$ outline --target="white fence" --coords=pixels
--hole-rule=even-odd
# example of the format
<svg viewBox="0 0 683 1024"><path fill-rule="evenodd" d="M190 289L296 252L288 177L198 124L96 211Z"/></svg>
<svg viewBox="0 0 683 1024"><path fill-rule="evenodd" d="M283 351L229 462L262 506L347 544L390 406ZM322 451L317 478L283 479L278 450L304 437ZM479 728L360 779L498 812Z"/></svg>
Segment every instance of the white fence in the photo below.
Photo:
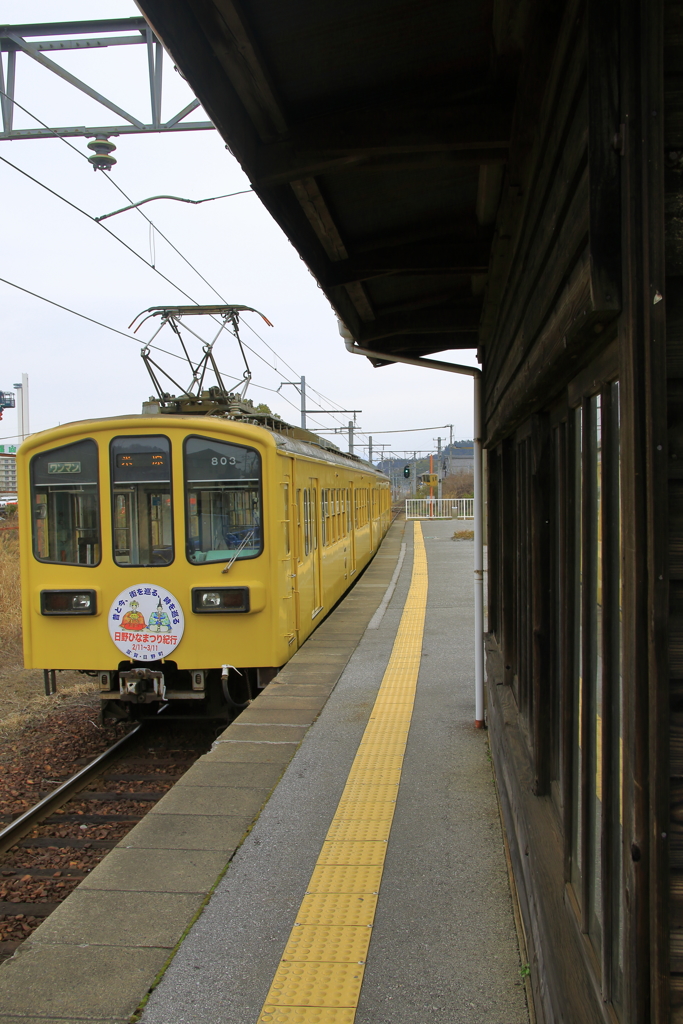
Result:
<svg viewBox="0 0 683 1024"><path fill-rule="evenodd" d="M423 498L421 499L406 499L405 519L448 519L455 518L474 519L474 498L455 499L451 498Z"/></svg>
<svg viewBox="0 0 683 1024"><path fill-rule="evenodd" d="M456 518L470 519L474 519L474 498L461 498L459 499L455 499L454 504L456 506L457 510L455 514Z"/></svg>

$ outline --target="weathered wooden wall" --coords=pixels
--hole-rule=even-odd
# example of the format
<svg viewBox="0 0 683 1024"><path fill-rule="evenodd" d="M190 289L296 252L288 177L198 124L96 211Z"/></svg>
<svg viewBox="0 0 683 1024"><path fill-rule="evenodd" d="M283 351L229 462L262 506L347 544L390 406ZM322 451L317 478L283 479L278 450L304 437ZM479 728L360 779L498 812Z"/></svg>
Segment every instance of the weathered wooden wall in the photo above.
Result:
<svg viewBox="0 0 683 1024"><path fill-rule="evenodd" d="M683 451L683 301L677 291L683 269L683 94L682 5L671 2L571 0L566 5L539 10L525 48L508 168L496 230L482 332L485 432L489 453L490 631L488 645L489 715L495 763L529 943L537 1011L543 1021L683 1022L683 642L683 468L675 470ZM603 660L618 666L619 706L612 707L615 684L604 669L598 726L575 693L584 692L589 650L571 651L574 616L590 614L585 574L580 606L570 584L577 565L572 529L584 538L593 526L567 460L576 457L591 488L588 454L578 449L574 410L583 410L583 430L595 398L620 418L605 422L601 473L613 474L600 499L601 563L613 572L599 584ZM572 743L580 754L582 800L599 792L601 812L602 951L590 936L589 883L572 875L572 834L587 857L586 811L582 831L572 811ZM667 172L667 281L664 264L664 153L678 146L681 154ZM590 730L601 729L596 780L584 762ZM618 510L614 495L621 493L621 547L605 553ZM669 824L669 749L671 738L672 810ZM621 877L607 858L621 852Z"/></svg>

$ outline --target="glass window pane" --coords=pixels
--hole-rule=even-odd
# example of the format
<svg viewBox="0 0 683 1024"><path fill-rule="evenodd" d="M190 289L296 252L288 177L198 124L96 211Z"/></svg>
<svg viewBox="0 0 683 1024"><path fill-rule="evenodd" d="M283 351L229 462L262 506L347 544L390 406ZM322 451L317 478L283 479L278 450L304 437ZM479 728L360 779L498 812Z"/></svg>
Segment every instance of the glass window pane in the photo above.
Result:
<svg viewBox="0 0 683 1024"><path fill-rule="evenodd" d="M285 554L290 555L290 513L289 490L289 486L286 482L283 486L283 491L284 517L283 521Z"/></svg>
<svg viewBox="0 0 683 1024"><path fill-rule="evenodd" d="M622 591L623 585L621 531L620 425L620 384L616 382L610 386L610 523L605 532L610 544L609 562L612 584L611 589L612 611L610 618L612 659L611 678L611 847L612 909L612 1001L619 1008L623 1002L624 965L623 960L623 805L623 693L622 670Z"/></svg>
<svg viewBox="0 0 683 1024"><path fill-rule="evenodd" d="M310 530L311 526L310 515L310 502L309 489L305 487L303 494L303 512L304 534L304 553L307 557L311 549L311 539Z"/></svg>
<svg viewBox="0 0 683 1024"><path fill-rule="evenodd" d="M573 577L573 616L574 630L572 660L573 665L572 682L573 695L572 706L572 828L571 851L571 878L577 897L581 903L581 879L582 875L581 852L582 845L581 730L583 678L582 663L583 633L582 628L583 566L582 491L583 423L582 408L577 408L574 413L573 434L573 534L574 554Z"/></svg>
<svg viewBox="0 0 683 1024"><path fill-rule="evenodd" d="M154 566L170 564L174 559L171 484L171 453L169 440L162 436L122 436L111 441L111 453L114 550L114 560L118 566Z"/></svg>
<svg viewBox="0 0 683 1024"><path fill-rule="evenodd" d="M261 553L263 546L261 511L261 457L254 448L201 437L190 437L185 442L185 477L187 508L187 556L189 561L197 564L255 557Z"/></svg>
<svg viewBox="0 0 683 1024"><path fill-rule="evenodd" d="M601 949L603 915L601 878L602 784L602 723L603 719L602 700L603 674L603 575L602 528L603 491L602 472L602 397L598 394L590 399L587 439L588 449L588 492L590 533L589 540L589 619L588 623L590 658L587 686L588 712L588 747L586 754L588 761L588 870L589 934L597 952Z"/></svg>
<svg viewBox="0 0 683 1024"><path fill-rule="evenodd" d="M35 456L31 461L33 548L35 557L42 561L95 566L100 560L100 527L98 471L98 449L94 440L84 440L69 445L61 446Z"/></svg>

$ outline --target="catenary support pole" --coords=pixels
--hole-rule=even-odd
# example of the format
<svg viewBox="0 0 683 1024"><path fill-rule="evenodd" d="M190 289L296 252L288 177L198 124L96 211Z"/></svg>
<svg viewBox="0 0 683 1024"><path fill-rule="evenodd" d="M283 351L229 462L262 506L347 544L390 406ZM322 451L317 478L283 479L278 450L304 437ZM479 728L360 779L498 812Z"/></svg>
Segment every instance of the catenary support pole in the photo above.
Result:
<svg viewBox="0 0 683 1024"><path fill-rule="evenodd" d="M481 373L473 379L474 431L473 447L474 465L474 594L475 641L475 728L484 728L484 649L483 645L484 631L483 600L483 501L482 454Z"/></svg>
<svg viewBox="0 0 683 1024"><path fill-rule="evenodd" d="M307 429L306 416L306 380L305 376L301 376L300 381L301 412L301 429Z"/></svg>
<svg viewBox="0 0 683 1024"><path fill-rule="evenodd" d="M474 377L474 451L474 580L475 656L474 660L475 678L475 728L485 728L484 695L484 644L483 621L483 529L482 442L481 372L479 368L432 359L403 357L385 353L356 345L350 331L339 321L339 330L349 352L373 359L425 367Z"/></svg>

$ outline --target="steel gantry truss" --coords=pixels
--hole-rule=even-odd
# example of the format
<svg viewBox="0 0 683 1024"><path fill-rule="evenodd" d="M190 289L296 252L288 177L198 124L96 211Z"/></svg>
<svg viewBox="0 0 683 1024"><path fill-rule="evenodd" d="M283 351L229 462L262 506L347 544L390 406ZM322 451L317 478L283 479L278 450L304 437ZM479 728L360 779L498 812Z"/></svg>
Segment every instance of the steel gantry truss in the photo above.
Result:
<svg viewBox="0 0 683 1024"><path fill-rule="evenodd" d="M2 120L0 139L37 139L53 137L86 137L178 131L208 130L215 128L210 121L185 121L186 117L201 105L196 98L164 123L161 119L163 64L163 47L143 17L120 19L0 26L0 93ZM17 56L21 52L124 120L124 124L13 129L14 102L19 103L15 91ZM151 122L144 123L46 56L50 52L99 48L129 45L146 45L149 74Z"/></svg>

